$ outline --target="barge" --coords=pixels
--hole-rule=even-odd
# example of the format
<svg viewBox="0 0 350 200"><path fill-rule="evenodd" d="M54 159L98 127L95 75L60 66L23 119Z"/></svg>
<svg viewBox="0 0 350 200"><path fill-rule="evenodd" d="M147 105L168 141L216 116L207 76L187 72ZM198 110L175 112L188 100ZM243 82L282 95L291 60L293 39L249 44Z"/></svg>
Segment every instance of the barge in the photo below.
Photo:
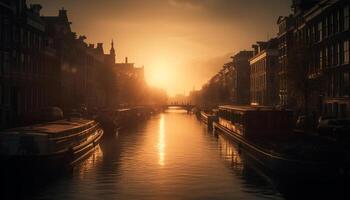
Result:
<svg viewBox="0 0 350 200"><path fill-rule="evenodd" d="M93 120L77 118L72 118L23 127L5 130L0 132L0 149L1 169L6 171L11 170L43 172L43 171L56 172L56 170L70 169L76 164L90 154L95 148L103 134L100 124Z"/></svg>
<svg viewBox="0 0 350 200"><path fill-rule="evenodd" d="M267 107L233 106L219 106L218 122L214 122L214 130L229 136L245 154L252 158L260 165L269 171L282 177L297 178L315 177L324 179L337 177L349 167L349 160L344 150L332 141L326 140L319 137L315 137L292 133L292 112L285 110L277 110L273 108Z"/></svg>
<svg viewBox="0 0 350 200"><path fill-rule="evenodd" d="M129 127L134 125L140 121L147 119L152 113L152 109L148 107L142 106L136 106L138 107L126 108L122 108L114 110L106 110L102 111L99 115L98 121L101 123L103 128L107 133L105 136L115 136L118 131L118 130Z"/></svg>
<svg viewBox="0 0 350 200"><path fill-rule="evenodd" d="M213 126L213 124L215 121L216 123L218 119L216 115L215 114L211 114L207 112L203 111L201 111L200 114L199 119L200 117L200 120L206 124L209 130L212 130Z"/></svg>

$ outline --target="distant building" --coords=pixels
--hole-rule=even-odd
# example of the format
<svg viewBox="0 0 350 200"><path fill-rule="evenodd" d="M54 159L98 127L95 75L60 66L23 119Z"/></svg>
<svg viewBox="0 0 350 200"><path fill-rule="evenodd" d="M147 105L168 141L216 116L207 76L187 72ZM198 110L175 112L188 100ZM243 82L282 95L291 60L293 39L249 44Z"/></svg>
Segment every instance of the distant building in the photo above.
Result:
<svg viewBox="0 0 350 200"><path fill-rule="evenodd" d="M114 43L112 40L111 46L110 53L105 55L105 64L110 67L115 77L114 82L115 87L116 85L115 92L117 98L111 106L115 107L120 106L127 104L138 104L143 102L141 102L145 97L146 91L141 88L146 88L146 85L144 75L144 67L137 68L134 63L129 62L128 57L126 57L124 62L117 62L116 55L117 55L114 47Z"/></svg>
<svg viewBox="0 0 350 200"><path fill-rule="evenodd" d="M249 61L252 57L253 55L253 51L241 51L235 55L231 57L232 59L232 94L232 102L233 104L242 105L249 105L250 103L250 65Z"/></svg>
<svg viewBox="0 0 350 200"><path fill-rule="evenodd" d="M275 38L265 42L257 42L257 45L253 45L254 51L254 56L249 60L250 64L250 96L252 105L264 105L269 106L276 105L278 100L277 96L276 83L276 75L278 63L278 42L276 38Z"/></svg>

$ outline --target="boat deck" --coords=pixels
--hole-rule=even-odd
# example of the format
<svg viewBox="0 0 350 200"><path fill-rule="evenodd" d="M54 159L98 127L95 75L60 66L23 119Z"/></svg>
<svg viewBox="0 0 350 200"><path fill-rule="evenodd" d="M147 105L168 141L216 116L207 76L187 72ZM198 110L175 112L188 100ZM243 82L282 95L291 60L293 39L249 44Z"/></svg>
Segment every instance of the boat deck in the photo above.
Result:
<svg viewBox="0 0 350 200"><path fill-rule="evenodd" d="M24 127L20 127L6 130L2 131L3 132L14 134L22 133L30 133L55 134L60 133L85 126L89 124L91 125L94 124L94 120L85 119L79 118L73 118L70 120L59 120L57 121L38 124L33 125Z"/></svg>

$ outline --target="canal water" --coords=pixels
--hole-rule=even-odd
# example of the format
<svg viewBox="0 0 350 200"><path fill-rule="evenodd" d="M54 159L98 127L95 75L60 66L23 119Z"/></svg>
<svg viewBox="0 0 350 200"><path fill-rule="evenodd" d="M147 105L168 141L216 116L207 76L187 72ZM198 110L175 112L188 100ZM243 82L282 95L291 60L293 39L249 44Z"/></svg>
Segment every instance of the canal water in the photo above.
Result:
<svg viewBox="0 0 350 200"><path fill-rule="evenodd" d="M172 200L189 199L193 200L208 199L218 200L223 199L300 199L307 196L300 191L308 191L311 197L321 197L319 188L314 194L308 187L315 188L309 185L303 186L301 190L293 188L281 189L279 185L248 161L232 142L226 137L208 132L204 124L197 120L194 115L190 115L181 110L172 109L164 113L158 114L130 129L119 132L116 137L103 140L100 145L90 157L74 169L73 173L67 174L36 186L29 185L20 187L13 197L24 199L83 200L96 199L163 199ZM327 193L336 199L342 197L339 188Z"/></svg>

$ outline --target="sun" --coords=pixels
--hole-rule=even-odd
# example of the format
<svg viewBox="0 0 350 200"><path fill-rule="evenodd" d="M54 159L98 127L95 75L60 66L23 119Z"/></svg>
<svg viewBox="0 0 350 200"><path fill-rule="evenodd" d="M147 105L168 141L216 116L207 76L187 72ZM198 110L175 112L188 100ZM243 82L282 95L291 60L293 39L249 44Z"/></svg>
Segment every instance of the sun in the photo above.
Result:
<svg viewBox="0 0 350 200"><path fill-rule="evenodd" d="M164 89L168 91L171 89L173 82L174 84L174 79L176 79L176 75L173 69L173 64L172 66L171 60L164 58L159 58L155 60L154 60L151 66L147 67L149 68L148 79L147 79L150 85L158 87Z"/></svg>

